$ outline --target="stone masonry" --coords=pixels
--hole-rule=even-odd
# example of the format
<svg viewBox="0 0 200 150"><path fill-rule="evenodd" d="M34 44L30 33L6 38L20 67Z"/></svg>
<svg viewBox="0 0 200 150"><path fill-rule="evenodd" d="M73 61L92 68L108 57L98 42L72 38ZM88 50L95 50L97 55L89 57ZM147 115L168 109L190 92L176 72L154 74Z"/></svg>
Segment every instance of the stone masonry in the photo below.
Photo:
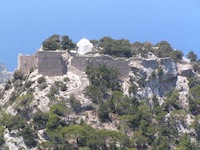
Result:
<svg viewBox="0 0 200 150"><path fill-rule="evenodd" d="M119 73L119 78L127 78L129 75L129 61L121 58L115 59L108 55L91 56L87 56L88 55L84 56L74 56L71 61L71 65L76 68L84 72L86 71L86 67L89 65L92 65L93 67L97 67L101 64L105 64L104 63L110 67L113 67L117 69Z"/></svg>
<svg viewBox="0 0 200 150"><path fill-rule="evenodd" d="M28 56L29 55L25 56L21 54L19 54L18 59L18 70L24 73L25 74L29 74L31 70L31 69L35 69L38 68L38 59L36 55Z"/></svg>
<svg viewBox="0 0 200 150"><path fill-rule="evenodd" d="M46 51L41 50L37 51L36 55L28 56L24 56L20 54L18 58L18 70L26 74L29 74L31 69L38 69L38 73L43 75L50 76L61 76L67 73L67 67L71 66L85 73L87 65L91 65L95 67L99 66L99 65L104 63L110 67L113 67L117 69L119 73L119 77L120 79L127 78L129 75L129 60L121 58L117 58L115 59L112 57L108 55L86 55L82 56L76 55L73 56L69 54L66 53L66 51ZM69 58L64 56L68 56L69 55Z"/></svg>
<svg viewBox="0 0 200 150"><path fill-rule="evenodd" d="M43 75L52 76L61 76L67 73L67 69L66 60L65 62L62 56L63 52L61 51L62 52L52 51L38 51L38 73Z"/></svg>

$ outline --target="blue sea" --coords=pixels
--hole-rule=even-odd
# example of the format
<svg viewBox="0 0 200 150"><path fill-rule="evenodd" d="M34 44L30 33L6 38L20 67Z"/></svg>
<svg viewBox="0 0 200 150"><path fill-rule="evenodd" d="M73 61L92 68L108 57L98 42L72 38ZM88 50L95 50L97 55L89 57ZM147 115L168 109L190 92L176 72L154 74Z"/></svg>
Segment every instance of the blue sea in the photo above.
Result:
<svg viewBox="0 0 200 150"><path fill-rule="evenodd" d="M165 1L157 0L153 0L149 1L145 0L103 0L99 1L89 0L61 0L57 1L53 0L0 0L0 63L4 64L9 71L13 71L17 66L17 57L19 53L26 54L34 54L38 48L40 48L43 41L53 34L67 35L75 42L84 37L91 39L99 39L104 36L110 36L115 39L119 39L123 38L128 39L132 42L138 41L143 42L150 41L153 45L163 40L165 40L169 42L173 48L183 51L185 55L192 50L200 57L200 0L169 0Z"/></svg>

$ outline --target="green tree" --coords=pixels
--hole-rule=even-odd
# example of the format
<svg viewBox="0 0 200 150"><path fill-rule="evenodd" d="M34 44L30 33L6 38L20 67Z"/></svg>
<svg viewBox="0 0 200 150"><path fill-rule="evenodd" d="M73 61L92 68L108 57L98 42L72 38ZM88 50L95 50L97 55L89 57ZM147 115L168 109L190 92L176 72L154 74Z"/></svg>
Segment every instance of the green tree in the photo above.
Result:
<svg viewBox="0 0 200 150"><path fill-rule="evenodd" d="M184 136L183 137L179 143L176 149L177 150L192 150L193 149L193 145L190 140L189 137L187 137L186 135Z"/></svg>
<svg viewBox="0 0 200 150"><path fill-rule="evenodd" d="M190 59L192 61L196 61L197 59L197 55L192 51L190 51L187 56L189 60Z"/></svg>
<svg viewBox="0 0 200 150"><path fill-rule="evenodd" d="M37 140L38 136L35 130L32 129L30 125L27 125L26 127L21 130L18 134L23 137L24 141L24 142L27 146L27 147L31 148L36 146L37 144Z"/></svg>
<svg viewBox="0 0 200 150"><path fill-rule="evenodd" d="M52 130L53 130L59 127L60 125L61 120L59 116L53 113L52 112L49 116L47 124L47 129Z"/></svg>
<svg viewBox="0 0 200 150"><path fill-rule="evenodd" d="M164 136L159 136L155 141L153 144L153 148L151 149L156 150L169 150L170 148L169 142L170 144L170 142L168 138Z"/></svg>
<svg viewBox="0 0 200 150"><path fill-rule="evenodd" d="M96 48L98 46L99 42L98 40L90 40L90 41Z"/></svg>
<svg viewBox="0 0 200 150"><path fill-rule="evenodd" d="M2 116L1 121L2 125L6 127L9 131L14 130L18 130L24 128L26 126L26 122L24 118L18 115L12 116L11 114L3 113Z"/></svg>
<svg viewBox="0 0 200 150"><path fill-rule="evenodd" d="M71 39L66 35L62 37L61 46L63 50L68 50L76 48L75 47L75 45Z"/></svg>
<svg viewBox="0 0 200 150"><path fill-rule="evenodd" d="M172 54L171 53L173 50L170 44L166 41L162 41L158 43L154 46L159 48L154 50L153 49L153 53L157 56L162 58L163 57L168 57Z"/></svg>
<svg viewBox="0 0 200 150"><path fill-rule="evenodd" d="M199 110L200 106L200 86L199 84L195 86L190 89L190 95L191 93L189 100L189 108L193 115L197 115L200 114L200 108Z"/></svg>
<svg viewBox="0 0 200 150"><path fill-rule="evenodd" d="M101 100L107 97L108 97L110 91L116 90L120 91L121 89L121 87L119 83L118 76L118 72L115 68L106 66L105 64L102 64L97 67L88 66L86 70L86 74L88 75L89 80L91 84L90 85L87 89L85 94L91 98L93 102L97 103L97 104L101 102Z"/></svg>
<svg viewBox="0 0 200 150"><path fill-rule="evenodd" d="M69 102L73 110L77 113L81 110L81 104L79 100L78 100L72 95L71 97L70 95Z"/></svg>
<svg viewBox="0 0 200 150"><path fill-rule="evenodd" d="M105 102L103 102L99 105L98 110L98 116L100 120L100 121L105 122L110 120L108 107Z"/></svg>
<svg viewBox="0 0 200 150"><path fill-rule="evenodd" d="M169 112L173 109L180 109L181 108L179 100L179 95L178 91L174 90L173 92L169 92L169 94L167 98L166 97L166 102L165 109Z"/></svg>
<svg viewBox="0 0 200 150"><path fill-rule="evenodd" d="M41 130L39 129L44 129L45 128L48 121L49 115L48 113L45 113L41 111L37 111L37 112L33 114L33 121L35 128Z"/></svg>
<svg viewBox="0 0 200 150"><path fill-rule="evenodd" d="M132 56L131 49L131 45L129 41L125 39L115 40L110 37L103 37L103 38L99 40L99 46L103 48L103 49L102 53L112 55L110 56L125 57L130 57Z"/></svg>
<svg viewBox="0 0 200 150"><path fill-rule="evenodd" d="M56 35L53 35L46 40L42 43L43 47L43 50L49 51L50 50L55 50L60 49L61 45L60 44L60 36L55 34Z"/></svg>
<svg viewBox="0 0 200 150"><path fill-rule="evenodd" d="M56 129L50 130L52 129L47 129L46 132L48 139L48 141L47 142L43 142L42 145L42 149L48 149L63 150L70 150L72 149L70 144L68 142L63 136L61 133L62 132L58 129Z"/></svg>
<svg viewBox="0 0 200 150"><path fill-rule="evenodd" d="M28 112L26 111L30 108L30 104L34 99L34 97L32 93L28 93L26 94L21 96L16 99L16 103L17 103L15 108L19 111L25 111Z"/></svg>
<svg viewBox="0 0 200 150"><path fill-rule="evenodd" d="M178 50L175 50L171 52L171 58L176 62L180 62L182 60L183 54L182 52Z"/></svg>

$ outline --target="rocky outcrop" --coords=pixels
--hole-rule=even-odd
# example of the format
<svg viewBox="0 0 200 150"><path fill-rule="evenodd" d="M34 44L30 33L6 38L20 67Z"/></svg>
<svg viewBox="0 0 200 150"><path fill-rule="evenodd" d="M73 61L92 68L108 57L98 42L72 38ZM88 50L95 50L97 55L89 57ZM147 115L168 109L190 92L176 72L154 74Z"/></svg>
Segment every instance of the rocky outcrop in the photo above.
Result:
<svg viewBox="0 0 200 150"><path fill-rule="evenodd" d="M135 63L133 59L130 64L130 66L131 70L130 75L132 81L140 81L139 84L141 84L141 80L143 80L143 86L139 85L138 86L138 93L137 91L138 96L142 98L147 97L151 98L154 94L160 97L163 97L166 92L171 90L175 87L177 79L177 69L176 65L172 60L171 58L162 58L160 59L153 59L139 60L135 61L138 63Z"/></svg>
<svg viewBox="0 0 200 150"><path fill-rule="evenodd" d="M7 71L6 67L1 64L0 65L0 84L3 83L4 83L11 78L12 74L12 73Z"/></svg>

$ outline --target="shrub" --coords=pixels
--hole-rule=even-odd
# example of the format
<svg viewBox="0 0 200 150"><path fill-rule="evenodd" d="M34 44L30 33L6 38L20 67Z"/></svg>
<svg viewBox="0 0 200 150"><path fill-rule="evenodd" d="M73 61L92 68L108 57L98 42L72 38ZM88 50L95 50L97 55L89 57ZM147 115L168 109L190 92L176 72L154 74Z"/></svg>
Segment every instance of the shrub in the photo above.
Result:
<svg viewBox="0 0 200 150"><path fill-rule="evenodd" d="M136 82L142 87L146 86L145 85L145 78L141 78Z"/></svg>
<svg viewBox="0 0 200 150"><path fill-rule="evenodd" d="M37 112L33 114L33 119L34 125L36 129L40 130L45 128L48 121L49 115L48 113L45 113L41 111L37 111Z"/></svg>
<svg viewBox="0 0 200 150"><path fill-rule="evenodd" d="M67 78L66 76L64 79L64 82L68 82L69 80L68 76Z"/></svg>
<svg viewBox="0 0 200 150"><path fill-rule="evenodd" d="M62 83L60 86L60 90L62 91L66 91L67 89L67 88L66 84Z"/></svg>
<svg viewBox="0 0 200 150"><path fill-rule="evenodd" d="M44 83L40 83L38 86L40 90L43 90L48 86L46 82L42 82Z"/></svg>
<svg viewBox="0 0 200 150"><path fill-rule="evenodd" d="M9 99L10 104L12 104L16 99L18 95L14 90L11 94L10 98Z"/></svg>
<svg viewBox="0 0 200 150"><path fill-rule="evenodd" d="M55 96L55 94L57 94L59 90L57 86L53 85L52 85L48 94L46 95L50 98L51 98Z"/></svg>
<svg viewBox="0 0 200 150"><path fill-rule="evenodd" d="M45 76L44 78L43 76L37 79L38 84L40 84L46 82Z"/></svg>
<svg viewBox="0 0 200 150"><path fill-rule="evenodd" d="M4 126L7 128L8 128L9 131L14 130L18 130L25 127L26 123L26 122L23 117L22 117L18 115L13 116L10 114L4 113L2 114L2 118L1 122L3 125Z"/></svg>
<svg viewBox="0 0 200 150"><path fill-rule="evenodd" d="M180 109L181 108L179 100L179 95L178 91L174 90L173 92L169 92L168 97L167 95L165 109L169 112L172 108L175 109Z"/></svg>
<svg viewBox="0 0 200 150"><path fill-rule="evenodd" d="M71 148L67 141L65 137L63 137L60 131L61 130L55 129L56 130L51 130L47 129L46 132L47 138L48 136L48 141L43 143L42 144L42 149L63 150L70 150L74 148Z"/></svg>
<svg viewBox="0 0 200 150"><path fill-rule="evenodd" d="M175 50L171 52L171 58L176 62L181 62L183 55L183 53L182 52L178 50Z"/></svg>
<svg viewBox="0 0 200 150"><path fill-rule="evenodd" d="M64 107L61 106L57 104L56 104L52 106L51 107L50 112L55 114L59 116L64 116L65 114L65 112Z"/></svg>
<svg viewBox="0 0 200 150"><path fill-rule="evenodd" d="M79 100L75 99L75 97L74 96L70 96L69 101L70 104L72 108L75 112L79 112L81 108L81 104Z"/></svg>
<svg viewBox="0 0 200 150"><path fill-rule="evenodd" d="M170 44L166 41L162 41L158 43L154 46L159 48L155 50L153 50L153 53L157 56L162 58L163 57L168 57L172 54L171 53L173 50Z"/></svg>
<svg viewBox="0 0 200 150"><path fill-rule="evenodd" d="M23 73L18 70L14 72L13 76L13 80L24 80L25 78L23 74Z"/></svg>
<svg viewBox="0 0 200 150"><path fill-rule="evenodd" d="M164 73L162 68L163 67L159 66L157 72L157 73L160 78L163 74Z"/></svg>
<svg viewBox="0 0 200 150"><path fill-rule="evenodd" d="M59 116L53 113L52 112L49 116L47 124L47 129L52 130L56 129L59 125L60 127L60 122L61 120Z"/></svg>
<svg viewBox="0 0 200 150"><path fill-rule="evenodd" d="M75 47L75 45L71 39L66 35L62 37L61 37L58 35L52 35L52 36L48 38L48 39L43 42L43 50L49 51L50 50L55 50L60 49L67 50L74 49Z"/></svg>
<svg viewBox="0 0 200 150"><path fill-rule="evenodd" d="M4 88L4 90L10 90L8 89L12 88L12 84L10 80L8 80L5 85Z"/></svg>
<svg viewBox="0 0 200 150"><path fill-rule="evenodd" d="M197 59L197 55L192 51L190 51L187 56L188 58L189 59L191 60L189 61L196 61Z"/></svg>
<svg viewBox="0 0 200 150"><path fill-rule="evenodd" d="M0 127L0 146L2 146L3 145L5 141L4 140L4 136L3 131L4 133L4 128L1 124Z"/></svg>
<svg viewBox="0 0 200 150"><path fill-rule="evenodd" d="M29 80L30 81L26 81L24 85L24 86L27 90L33 83L33 82Z"/></svg>
<svg viewBox="0 0 200 150"><path fill-rule="evenodd" d="M105 122L110 120L108 106L107 107L106 103L103 102L99 105L98 110L98 116L101 122Z"/></svg>
<svg viewBox="0 0 200 150"><path fill-rule="evenodd" d="M0 99L2 99L4 95L5 91L4 90L0 90Z"/></svg>
<svg viewBox="0 0 200 150"><path fill-rule="evenodd" d="M59 81L55 81L54 85L59 89L62 91L66 91L67 89L66 84L64 84L64 83Z"/></svg>
<svg viewBox="0 0 200 150"><path fill-rule="evenodd" d="M103 38L99 40L99 46L103 48L103 49L102 53L107 54L114 56L121 57L131 57L132 55L131 50L131 46L130 41L125 39L115 40L109 37L103 37Z"/></svg>
<svg viewBox="0 0 200 150"><path fill-rule="evenodd" d="M190 89L190 94L189 105L189 109L193 115L196 115L200 114L200 108L199 110L200 106L200 101L199 96L200 98L200 85L198 82L198 85L194 86Z"/></svg>
<svg viewBox="0 0 200 150"><path fill-rule="evenodd" d="M128 90L129 94L136 94L137 92L137 88L138 88L135 83L131 83L131 86L129 88L129 92Z"/></svg>
<svg viewBox="0 0 200 150"><path fill-rule="evenodd" d="M200 63L198 62L199 63L194 63L193 66L194 71L198 73L200 72Z"/></svg>
<svg viewBox="0 0 200 150"><path fill-rule="evenodd" d="M14 87L17 92L21 92L23 88L22 89L22 85L23 85L21 80L17 79L19 80L15 80L13 84Z"/></svg>
<svg viewBox="0 0 200 150"><path fill-rule="evenodd" d="M32 93L28 93L25 95L23 95L17 98L16 101L17 103L15 108L18 110L23 111L25 111L29 109L30 108L30 104L34 99L34 97Z"/></svg>
<svg viewBox="0 0 200 150"><path fill-rule="evenodd" d="M154 70L151 74L150 78L155 78L156 76L156 72Z"/></svg>
<svg viewBox="0 0 200 150"><path fill-rule="evenodd" d="M23 137L24 141L24 143L25 143L27 147L31 148L36 146L37 144L37 140L38 136L35 130L32 129L30 125L27 125L26 127L21 130L18 134L19 135Z"/></svg>

